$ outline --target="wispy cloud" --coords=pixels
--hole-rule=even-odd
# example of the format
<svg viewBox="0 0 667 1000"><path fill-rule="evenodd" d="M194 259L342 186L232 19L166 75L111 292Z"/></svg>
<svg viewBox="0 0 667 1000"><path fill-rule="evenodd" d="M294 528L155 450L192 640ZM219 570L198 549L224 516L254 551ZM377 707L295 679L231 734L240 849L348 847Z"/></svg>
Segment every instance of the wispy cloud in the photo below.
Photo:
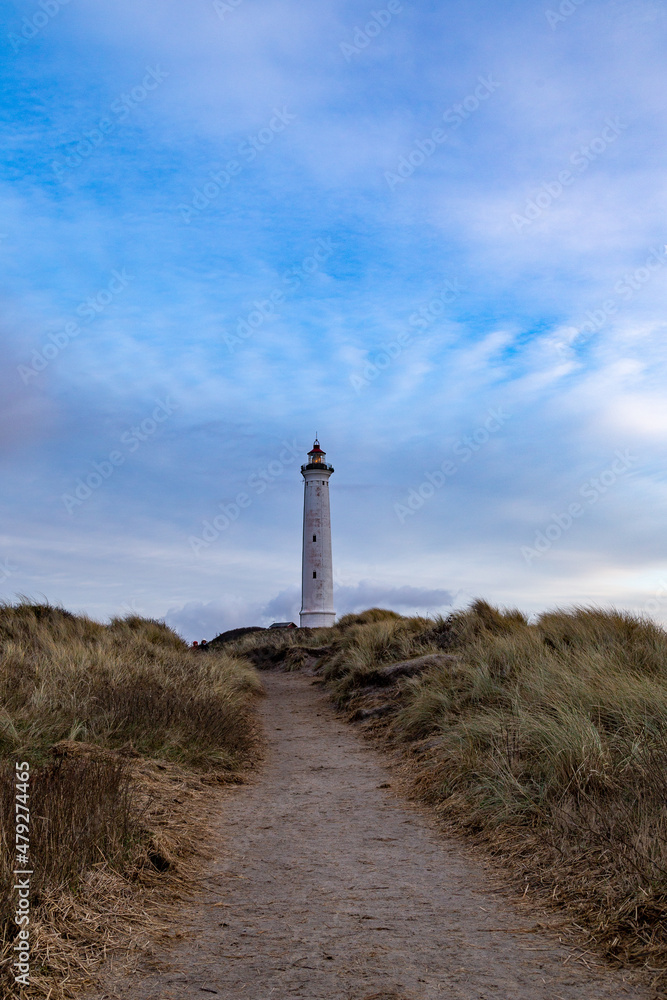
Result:
<svg viewBox="0 0 667 1000"><path fill-rule="evenodd" d="M105 616L127 602L211 633L231 622L292 616L300 570L301 480L296 456L260 495L247 485L278 458L284 440L308 447L317 430L337 471L331 481L335 568L342 581L339 611L377 602L407 610L446 606L451 592L537 607L590 595L643 608L664 574L665 336L667 181L663 170L666 13L654 0L599 6L588 0L562 21L514 0L500 8L482 0L470 8L450 2L428 10L398 3L361 11L339 1L313 10L288 0L193 5L102 0L59 5L32 33L37 8L8 10L7 30L26 42L7 48L0 72L7 110L0 201L4 367L0 375L0 459L4 468L2 553L18 570L1 581L6 596L24 589ZM609 462L617 449L640 456L637 466L529 566L520 554ZM127 432L167 397L175 403L173 418L97 489L87 484ZM429 478L502 406L512 417L438 488ZM401 524L394 511L426 483L435 491ZM79 479L92 493L69 514L61 498L74 493ZM187 539L204 537L207 521L219 534L196 555ZM309 266L321 239L334 249ZM284 276L300 267L304 275L287 288ZM120 292L113 272L130 276Z"/></svg>

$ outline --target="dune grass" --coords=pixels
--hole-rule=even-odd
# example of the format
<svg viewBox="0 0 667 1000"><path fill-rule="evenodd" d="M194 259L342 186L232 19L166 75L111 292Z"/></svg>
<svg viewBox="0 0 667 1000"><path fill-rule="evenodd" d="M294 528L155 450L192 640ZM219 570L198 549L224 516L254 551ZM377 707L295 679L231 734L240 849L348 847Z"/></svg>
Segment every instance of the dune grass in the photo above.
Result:
<svg viewBox="0 0 667 1000"><path fill-rule="evenodd" d="M124 909L141 911L147 875L169 873L172 882L188 869L187 857L196 852L182 814L189 798L206 793L202 780L230 780L255 756L256 738L249 704L262 689L260 679L247 662L226 652L195 653L164 623L132 616L115 618L106 626L62 609L27 602L0 605L0 783L0 992L12 988L13 978L8 964L17 931L12 871L14 859L14 763L30 762L30 848L33 943L37 942L31 987L26 996L68 997L77 984L87 983L86 962L71 943L79 941L82 951L99 954L106 945L103 917L92 934L89 913L104 906L122 921Z"/></svg>
<svg viewBox="0 0 667 1000"><path fill-rule="evenodd" d="M22 604L0 608L0 751L3 756L29 754L35 763L48 756L51 745L61 739L75 739L111 748L131 746L144 756L158 756L192 765L207 766L229 763L247 747L248 728L240 710L259 683L252 669L223 653L205 656L194 652L164 624L131 616L103 625L57 608Z"/></svg>
<svg viewBox="0 0 667 1000"><path fill-rule="evenodd" d="M517 886L546 905L564 909L590 945L613 960L644 966L659 989L667 986L667 632L651 620L620 611L578 607L544 613L531 623L519 610L498 610L480 599L466 609L438 619L408 618L380 608L345 617L332 628L317 630L319 643L331 648L321 669L337 706L352 710L367 698L376 666L438 652L449 654L418 677L400 681L389 693L394 709L373 727L391 747L402 749L412 787L436 808L446 828L466 835L502 859L502 866ZM260 633L248 637L248 645L261 643Z"/></svg>
<svg viewBox="0 0 667 1000"><path fill-rule="evenodd" d="M393 738L424 748L416 771L424 792L449 818L515 854L537 892L567 904L590 933L590 939L612 958L644 964L662 987L667 983L667 635L656 623L627 613L585 607L546 613L531 625L516 612L502 613L479 601L472 608L440 623L444 646L459 657L455 664L433 669L423 677L406 682L401 707L391 725Z"/></svg>

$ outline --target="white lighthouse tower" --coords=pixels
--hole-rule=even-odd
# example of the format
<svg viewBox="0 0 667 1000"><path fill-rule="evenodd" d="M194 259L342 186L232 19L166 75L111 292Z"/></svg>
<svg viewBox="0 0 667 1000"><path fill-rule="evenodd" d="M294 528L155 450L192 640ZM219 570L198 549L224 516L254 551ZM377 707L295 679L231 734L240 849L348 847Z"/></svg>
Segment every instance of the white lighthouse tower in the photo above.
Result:
<svg viewBox="0 0 667 1000"><path fill-rule="evenodd" d="M325 462L325 454L316 438L312 449L308 454L308 462L300 467L304 480L304 497L302 575L302 603L300 618L300 627L326 627L334 625L335 615L333 604L333 583L329 494L328 479L335 469Z"/></svg>

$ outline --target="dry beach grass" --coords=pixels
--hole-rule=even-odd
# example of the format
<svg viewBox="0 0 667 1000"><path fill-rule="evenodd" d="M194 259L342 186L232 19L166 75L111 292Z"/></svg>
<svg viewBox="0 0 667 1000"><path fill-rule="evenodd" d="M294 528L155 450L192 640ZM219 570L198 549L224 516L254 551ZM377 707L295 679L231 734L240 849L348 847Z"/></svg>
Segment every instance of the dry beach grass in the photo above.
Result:
<svg viewBox="0 0 667 1000"><path fill-rule="evenodd" d="M108 950L148 937L183 895L196 870L196 857L205 854L206 829L200 818L213 782L239 780L239 771L256 757L257 740L249 707L262 685L247 663L224 653L194 654L176 634L159 622L129 616L103 625L54 607L26 603L0 606L0 745L3 767L0 786L0 985L4 996L18 995L10 968L16 931L12 870L14 857L14 761L29 761L31 778L30 823L32 973L27 997L69 997L86 984Z"/></svg>
<svg viewBox="0 0 667 1000"><path fill-rule="evenodd" d="M344 617L334 628L318 630L315 644L309 639L309 664L322 674L337 705L353 719L367 715L370 730L384 745L401 751L404 776L413 792L436 808L444 830L461 835L498 860L498 872L514 890L562 912L575 937L614 963L642 967L659 991L667 984L667 633L650 620L620 612L581 608L544 613L532 624L518 611L499 611L480 600L445 619L406 618L380 609ZM430 654L425 671L388 684L378 667ZM274 663L282 640L286 667L299 667L298 635L271 636ZM267 633L254 633L227 647L262 664L261 649ZM316 644L327 651L318 661Z"/></svg>
<svg viewBox="0 0 667 1000"><path fill-rule="evenodd" d="M440 619L409 618L379 609L344 617L331 629L254 632L196 654L163 624L132 617L102 625L47 605L0 606L0 749L9 765L0 782L0 924L2 931L1 995L11 996L8 964L16 928L11 891L14 760L31 761L33 973L29 997L63 1000L91 983L108 955L148 954L157 935L178 939L184 902L197 882L208 847L207 804L220 814L219 782L239 781L241 769L257 762L261 746L250 706L262 687L254 668L314 671L346 719L365 719L365 731L385 750L409 792L433 809L443 831L460 837L493 863L499 884L552 913L567 940L619 964L642 970L662 997L667 986L667 636L655 623L628 614L580 608L544 614L531 624L519 611L500 611L479 600L468 609Z"/></svg>

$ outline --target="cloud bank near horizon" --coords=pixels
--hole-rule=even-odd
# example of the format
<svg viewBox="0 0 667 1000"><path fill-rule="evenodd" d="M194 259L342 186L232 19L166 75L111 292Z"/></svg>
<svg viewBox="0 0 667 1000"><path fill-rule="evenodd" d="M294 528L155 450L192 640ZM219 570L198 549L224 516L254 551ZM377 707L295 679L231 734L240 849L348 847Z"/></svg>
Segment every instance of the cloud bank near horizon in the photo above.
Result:
<svg viewBox="0 0 667 1000"><path fill-rule="evenodd" d="M191 602L180 608L170 608L165 617L166 622L189 641L204 638L210 639L228 629L251 625L267 626L274 621L292 621L298 625L301 593L297 586L286 589L265 604L230 600L205 602ZM454 596L444 589L427 589L409 586L389 587L362 580L357 586L335 586L334 598L337 617L350 612L357 612L378 606L408 614L422 613L434 614L449 608Z"/></svg>

